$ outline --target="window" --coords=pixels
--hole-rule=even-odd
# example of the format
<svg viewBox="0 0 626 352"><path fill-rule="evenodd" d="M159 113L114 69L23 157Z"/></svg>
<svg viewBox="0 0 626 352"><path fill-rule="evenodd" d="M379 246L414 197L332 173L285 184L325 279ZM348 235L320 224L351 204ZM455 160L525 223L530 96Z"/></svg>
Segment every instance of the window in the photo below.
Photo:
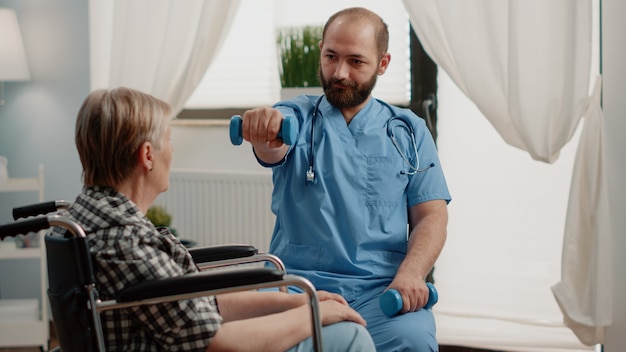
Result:
<svg viewBox="0 0 626 352"><path fill-rule="evenodd" d="M355 0L327 0L299 2L284 0L241 0L238 11L230 30L228 38L198 87L185 106L187 110L243 109L263 105L271 105L280 99L280 85L275 33L277 28L289 26L316 25L323 25L330 15L343 8L355 6L365 7L379 14L389 26L390 36L389 51L392 57L391 64L385 75L381 76L373 93L376 97L397 105L407 105L411 98L409 40L410 27L408 18L401 0L392 0L383 2L374 0L359 1ZM192 116L191 111L186 111L180 117Z"/></svg>

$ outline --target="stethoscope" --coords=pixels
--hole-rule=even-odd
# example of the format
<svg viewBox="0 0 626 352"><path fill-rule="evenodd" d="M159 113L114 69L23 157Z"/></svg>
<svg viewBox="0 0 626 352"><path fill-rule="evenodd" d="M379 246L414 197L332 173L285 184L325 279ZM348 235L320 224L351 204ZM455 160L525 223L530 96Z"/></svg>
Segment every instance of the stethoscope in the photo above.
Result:
<svg viewBox="0 0 626 352"><path fill-rule="evenodd" d="M406 165L408 166L408 170L401 170L400 174L413 175L419 172L423 172L434 166L434 162L422 169L419 168L420 164L415 137L415 135L410 123L403 117L395 115L391 106L387 102L380 101L390 111L392 116L387 121L387 133L395 148L400 155ZM310 133L311 141L309 149L309 165L306 174L306 179L307 183L312 183L315 181L314 160L315 123L319 110L319 106L324 95L317 98L312 116ZM397 127L403 129L409 133L416 162L414 166L401 149L399 145L394 131Z"/></svg>

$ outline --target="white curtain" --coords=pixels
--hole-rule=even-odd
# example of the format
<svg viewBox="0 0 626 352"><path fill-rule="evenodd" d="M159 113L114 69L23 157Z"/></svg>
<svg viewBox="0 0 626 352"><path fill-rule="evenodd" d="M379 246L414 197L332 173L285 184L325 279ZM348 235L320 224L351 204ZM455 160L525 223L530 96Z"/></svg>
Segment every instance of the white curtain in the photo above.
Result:
<svg viewBox="0 0 626 352"><path fill-rule="evenodd" d="M528 152L533 159L549 163L556 161L562 147L574 136L582 116L586 117L574 168L565 228L562 264L562 280L552 289L564 317L564 324L571 329L582 343L589 345L603 342L603 328L611 322L611 282L608 217L608 201L602 151L602 113L600 107L600 86L589 96L592 43L592 0L508 0L403 0L412 24L426 51L485 116L506 143ZM482 319L499 316L489 305L488 292L467 292L485 311L475 322L479 327ZM483 341L502 335L484 330ZM507 346L502 347L521 351L521 346ZM476 345L476 335L467 340ZM532 345L533 336L529 336L528 344ZM477 328L472 323L468 331ZM549 346L565 349L569 346ZM542 346L529 346L541 350Z"/></svg>
<svg viewBox="0 0 626 352"><path fill-rule="evenodd" d="M603 151L603 116L600 105L601 83L599 79L585 113L585 126L578 147L574 168L566 220L562 264L562 280L551 288L564 315L564 323L576 334L580 341L588 345L604 342L604 329L610 325L612 320L612 254L611 242L612 231L609 210L606 163Z"/></svg>
<svg viewBox="0 0 626 352"><path fill-rule="evenodd" d="M237 10L239 1L204 0L135 0L97 1L91 0L90 5L91 73L91 89L124 86L131 87L149 93L170 103L176 112L180 111L201 80L214 57L219 50Z"/></svg>

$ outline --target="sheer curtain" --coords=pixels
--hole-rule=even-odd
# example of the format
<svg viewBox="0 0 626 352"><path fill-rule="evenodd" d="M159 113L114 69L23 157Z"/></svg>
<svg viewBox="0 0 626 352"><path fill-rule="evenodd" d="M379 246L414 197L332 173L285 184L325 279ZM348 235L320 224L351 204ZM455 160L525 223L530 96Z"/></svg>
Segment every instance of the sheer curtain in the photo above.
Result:
<svg viewBox="0 0 626 352"><path fill-rule="evenodd" d="M122 86L128 86L149 93L170 103L176 112L182 110L184 104L194 91L222 44L237 10L239 1L204 0L135 0L97 1L91 0L90 5L91 89Z"/></svg>
<svg viewBox="0 0 626 352"><path fill-rule="evenodd" d="M426 51L482 113L506 143L528 152L533 159L549 163L556 161L561 150L574 135L582 117L586 117L575 162L566 219L560 281L551 288L564 317L564 324L573 331L581 342L588 345L603 342L603 327L610 325L611 315L610 262L607 193L602 150L602 114L600 106L600 84L589 97L592 42L592 0L577 1L563 0L546 1L540 0L517 1L483 0L403 0L412 24ZM467 300L476 304L465 311L452 313L470 318L467 329L471 343L489 347L497 346L501 333L479 327L499 328L497 324L484 324L485 319L498 319L498 308L490 305L489 292L469 291L463 293L470 296ZM499 346L513 350L547 350L551 348L577 348L563 345L542 346L533 335L518 345L501 341ZM509 321L518 324L517 331L529 325L550 330L553 324L509 317ZM521 306L517 308L521 318L528 308ZM473 321L469 312L482 311ZM523 252L518 260L528 260ZM512 284L503 278L501 285ZM530 276L527 285L534 285ZM464 342L461 337L453 342Z"/></svg>

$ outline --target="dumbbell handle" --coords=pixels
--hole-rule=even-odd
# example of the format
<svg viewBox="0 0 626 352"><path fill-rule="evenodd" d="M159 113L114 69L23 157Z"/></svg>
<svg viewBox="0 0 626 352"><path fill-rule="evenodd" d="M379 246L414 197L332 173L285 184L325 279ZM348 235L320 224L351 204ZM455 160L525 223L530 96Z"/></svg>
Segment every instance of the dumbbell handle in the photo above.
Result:
<svg viewBox="0 0 626 352"><path fill-rule="evenodd" d="M396 315L402 309L403 305L402 298L400 294L397 290L393 289L389 289L383 293L380 298L379 302L381 309L386 315L390 317ZM438 294L436 288L430 283L426 283L429 291L429 296L426 305L422 308L429 309L437 303L438 299Z"/></svg>
<svg viewBox="0 0 626 352"><path fill-rule="evenodd" d="M285 116L282 122L281 129L279 130L278 137L282 139L284 143L288 145L292 145L295 143L297 136L297 120L291 116ZM240 115L235 115L231 117L230 124L230 140L233 145L238 145L242 144L243 140L242 131L242 119Z"/></svg>

